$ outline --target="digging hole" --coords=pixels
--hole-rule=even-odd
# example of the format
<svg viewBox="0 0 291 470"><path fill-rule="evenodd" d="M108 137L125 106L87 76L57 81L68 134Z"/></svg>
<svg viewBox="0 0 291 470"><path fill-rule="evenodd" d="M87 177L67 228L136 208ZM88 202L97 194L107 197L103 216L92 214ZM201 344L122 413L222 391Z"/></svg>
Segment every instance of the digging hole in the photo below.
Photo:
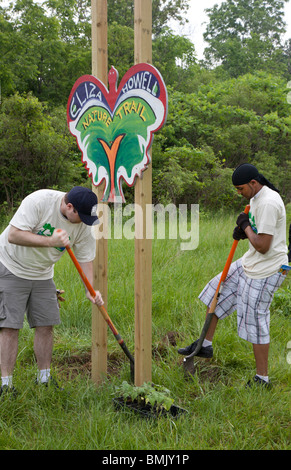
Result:
<svg viewBox="0 0 291 470"><path fill-rule="evenodd" d="M91 376L92 366L91 352L87 352L82 354L76 355L71 355L62 359L64 360L54 361L56 365L63 375L71 379L79 375ZM119 373L124 361L122 357L116 353L108 354L107 363L107 376L118 376Z"/></svg>

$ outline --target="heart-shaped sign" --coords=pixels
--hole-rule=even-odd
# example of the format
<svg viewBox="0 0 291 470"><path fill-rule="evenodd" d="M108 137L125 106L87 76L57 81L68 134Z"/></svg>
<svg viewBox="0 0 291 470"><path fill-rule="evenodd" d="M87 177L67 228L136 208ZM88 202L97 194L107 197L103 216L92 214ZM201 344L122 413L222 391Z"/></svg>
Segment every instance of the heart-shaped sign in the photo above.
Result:
<svg viewBox="0 0 291 470"><path fill-rule="evenodd" d="M79 78L74 85L70 94L67 107L67 120L70 132L76 137L77 143L82 153L82 160L94 185L99 186L105 179L105 187L102 199L104 202L125 201L122 189L123 180L129 187L133 185L137 176L141 176L142 172L146 169L150 161L149 151L153 138L153 134L163 126L166 120L167 112L167 91L162 78L158 71L151 64L137 64L129 69L117 87L118 73L113 66L108 75L109 91L102 82L92 75L85 75Z"/></svg>

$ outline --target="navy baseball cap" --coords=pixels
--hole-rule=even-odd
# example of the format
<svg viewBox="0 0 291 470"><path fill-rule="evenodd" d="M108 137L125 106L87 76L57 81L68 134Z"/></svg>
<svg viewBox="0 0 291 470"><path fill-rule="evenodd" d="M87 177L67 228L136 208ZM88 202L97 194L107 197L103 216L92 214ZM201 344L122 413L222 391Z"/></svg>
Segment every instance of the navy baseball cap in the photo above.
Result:
<svg viewBox="0 0 291 470"><path fill-rule="evenodd" d="M80 218L83 223L90 226L98 223L98 218L96 214L98 201L96 194L88 188L79 186L74 186L68 193L68 202L72 204L77 211Z"/></svg>

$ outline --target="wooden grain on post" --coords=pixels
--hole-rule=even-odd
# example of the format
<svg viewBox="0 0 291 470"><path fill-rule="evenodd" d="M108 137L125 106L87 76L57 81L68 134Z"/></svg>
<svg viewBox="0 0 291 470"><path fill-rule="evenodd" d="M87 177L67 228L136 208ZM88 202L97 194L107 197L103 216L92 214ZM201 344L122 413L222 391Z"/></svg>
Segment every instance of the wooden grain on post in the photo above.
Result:
<svg viewBox="0 0 291 470"><path fill-rule="evenodd" d="M91 0L92 28L92 74L106 85L107 83L108 66L107 25L107 0ZM103 378L107 373L107 326L96 305L92 305L92 378L93 382L98 383L102 382ZM94 289L100 291L107 309L108 275L107 269L108 263L108 244L106 234L108 229L108 225L106 219L106 214L103 214L103 221L104 224L103 229L104 237L96 241L96 257L94 261ZM103 193L103 185L96 187L94 185L92 189L97 195L99 203Z"/></svg>
<svg viewBox="0 0 291 470"><path fill-rule="evenodd" d="M146 239L146 233L150 233L151 228L145 224L151 224L151 217L146 218L146 206L152 203L152 165L150 164L147 170L143 171L142 178L137 178L135 189L135 203L139 205L142 210L136 211L135 218L136 239L135 242L135 385L139 386L148 381L152 381L152 358L151 354L152 346L152 244L151 239ZM135 63L152 63L152 0L135 0L134 4L135 8Z"/></svg>

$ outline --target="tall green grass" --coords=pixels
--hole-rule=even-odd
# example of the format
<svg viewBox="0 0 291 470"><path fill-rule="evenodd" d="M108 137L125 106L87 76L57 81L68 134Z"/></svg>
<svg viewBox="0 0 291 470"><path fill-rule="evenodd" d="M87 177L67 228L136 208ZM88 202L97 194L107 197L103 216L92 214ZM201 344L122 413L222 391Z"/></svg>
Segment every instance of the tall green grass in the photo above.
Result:
<svg viewBox="0 0 291 470"><path fill-rule="evenodd" d="M112 334L108 330L109 375L97 389L90 378L91 320L91 305L86 299L81 281L67 254L55 266L55 281L57 286L64 289L66 301L61 308L61 325L55 328L55 338L53 362L53 373L64 387L64 392L35 386L36 365L33 350L33 333L26 324L20 333L19 352L13 381L19 392L17 399L0 399L0 449L35 450L194 450L231 450L290 450L290 365L287 360L288 343L291 339L290 310L286 306L290 299L290 276L278 292L272 306L269 372L273 385L272 390L246 389L244 384L255 374L255 364L251 345L237 337L235 314L219 324L214 340L214 358L209 361L197 358L195 375L186 378L182 365L182 359L177 353L178 347L188 344L198 337L204 322L205 307L196 297L209 279L222 270L232 243L233 217L221 216L213 218L202 215L200 222L200 237L198 249L191 251L180 251L180 240L153 240L153 271L152 322L153 342L152 377L154 383L168 387L176 403L189 411L176 420L168 416L150 420L115 409L112 400L116 393L116 387L124 380L130 381L129 363ZM134 353L134 242L129 240L109 240L109 314L125 340L129 349ZM237 259L247 248L247 241L240 241L235 255Z"/></svg>

